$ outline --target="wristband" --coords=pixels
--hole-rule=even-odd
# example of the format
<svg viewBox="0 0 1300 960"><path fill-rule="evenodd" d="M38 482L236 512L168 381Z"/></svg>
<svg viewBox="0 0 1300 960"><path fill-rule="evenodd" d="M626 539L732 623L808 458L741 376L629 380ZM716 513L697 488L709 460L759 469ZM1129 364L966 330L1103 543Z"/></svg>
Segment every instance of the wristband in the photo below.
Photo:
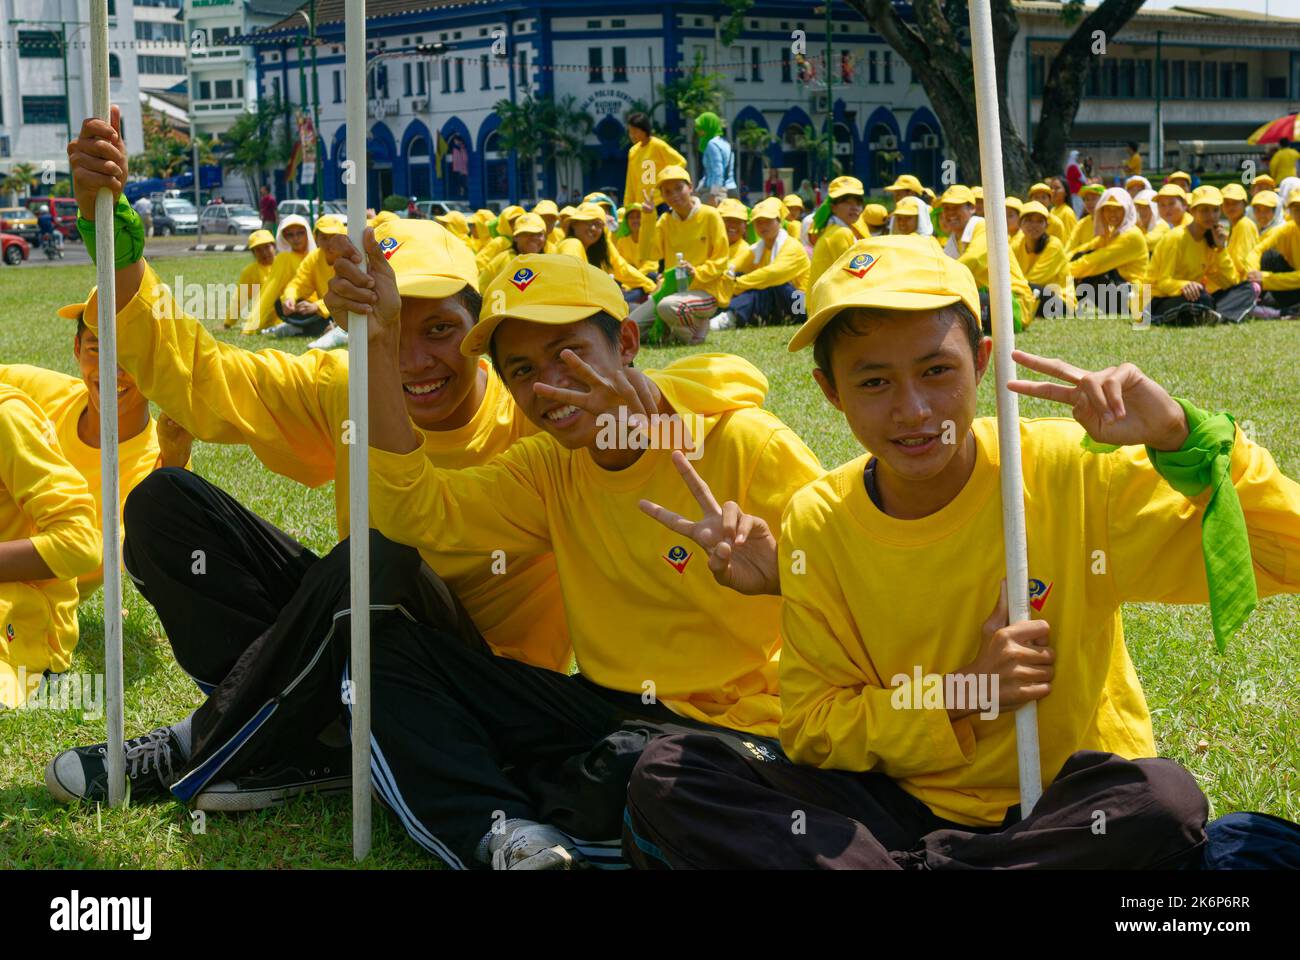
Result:
<svg viewBox="0 0 1300 960"><path fill-rule="evenodd" d="M123 194L118 198L113 217L115 269L122 269L140 260L143 255L145 238L143 224L140 217ZM97 262L96 237L96 224L83 218L79 213L77 219L77 229L93 262Z"/></svg>

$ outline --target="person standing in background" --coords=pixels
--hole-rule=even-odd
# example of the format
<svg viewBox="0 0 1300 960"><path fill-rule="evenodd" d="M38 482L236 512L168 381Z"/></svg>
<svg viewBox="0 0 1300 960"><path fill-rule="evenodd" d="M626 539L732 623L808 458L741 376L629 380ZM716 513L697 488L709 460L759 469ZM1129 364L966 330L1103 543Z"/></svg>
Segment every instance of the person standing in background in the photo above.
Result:
<svg viewBox="0 0 1300 960"><path fill-rule="evenodd" d="M703 172L698 182L696 193L707 203L716 207L724 198L737 196L737 186L735 178L735 157L733 148L723 135L723 125L721 119L713 112L704 112L695 120L695 127L703 156Z"/></svg>
<svg viewBox="0 0 1300 960"><path fill-rule="evenodd" d="M263 184L260 189L259 211L262 221L262 228L274 233L277 229L277 216L278 204L275 198L271 193L269 186Z"/></svg>
<svg viewBox="0 0 1300 960"><path fill-rule="evenodd" d="M152 216L153 203L147 196L141 196L134 205L135 210L141 219L144 231L144 235L147 237L151 236L153 231Z"/></svg>

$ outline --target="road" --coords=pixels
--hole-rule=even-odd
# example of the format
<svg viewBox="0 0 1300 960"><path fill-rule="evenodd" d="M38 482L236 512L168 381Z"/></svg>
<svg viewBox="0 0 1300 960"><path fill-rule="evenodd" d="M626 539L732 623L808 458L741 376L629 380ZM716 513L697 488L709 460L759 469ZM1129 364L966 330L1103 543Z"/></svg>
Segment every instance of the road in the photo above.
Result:
<svg viewBox="0 0 1300 960"><path fill-rule="evenodd" d="M146 255L153 259L163 256L174 257L202 256L202 252L189 250L197 242L195 234L184 234L148 238L146 242ZM49 260L39 247L33 243L28 260L18 268L25 269L55 265L87 264L91 262L84 245L78 241L64 243L64 259ZM242 236L231 237L223 235L205 234L204 241L208 243L237 243L242 241ZM6 265L0 265L0 269L14 269Z"/></svg>

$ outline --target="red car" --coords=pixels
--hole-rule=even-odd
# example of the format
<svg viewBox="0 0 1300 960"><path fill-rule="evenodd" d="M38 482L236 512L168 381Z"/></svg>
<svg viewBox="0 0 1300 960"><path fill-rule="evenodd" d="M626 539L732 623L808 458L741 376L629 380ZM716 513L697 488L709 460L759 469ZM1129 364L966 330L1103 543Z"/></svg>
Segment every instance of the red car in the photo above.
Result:
<svg viewBox="0 0 1300 960"><path fill-rule="evenodd" d="M0 233L0 256L6 264L17 265L28 259L30 251L30 244L23 238L14 234L6 233Z"/></svg>

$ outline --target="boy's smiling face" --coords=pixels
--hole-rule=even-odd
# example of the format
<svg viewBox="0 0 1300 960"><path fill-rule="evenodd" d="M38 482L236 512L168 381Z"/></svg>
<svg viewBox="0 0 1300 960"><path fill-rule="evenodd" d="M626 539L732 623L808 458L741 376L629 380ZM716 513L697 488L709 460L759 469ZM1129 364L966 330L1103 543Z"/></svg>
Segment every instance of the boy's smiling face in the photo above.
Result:
<svg viewBox="0 0 1300 960"><path fill-rule="evenodd" d="M877 313L856 321L836 338L830 356L832 378L819 369L813 374L828 400L844 414L853 433L863 447L877 456L884 471L905 483L929 482L943 475L961 448L975 415L977 387L988 366L992 340L984 337L973 355L968 333L956 310Z"/></svg>

